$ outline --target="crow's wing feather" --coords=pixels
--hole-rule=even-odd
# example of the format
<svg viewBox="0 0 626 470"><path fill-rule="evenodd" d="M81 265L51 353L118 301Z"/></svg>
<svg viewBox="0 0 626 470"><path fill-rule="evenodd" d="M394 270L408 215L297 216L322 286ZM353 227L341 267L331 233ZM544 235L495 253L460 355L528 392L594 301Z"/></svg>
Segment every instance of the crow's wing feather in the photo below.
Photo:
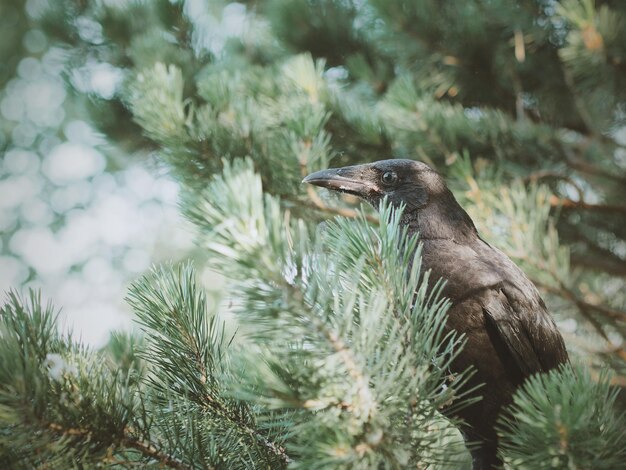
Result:
<svg viewBox="0 0 626 470"><path fill-rule="evenodd" d="M423 266L431 270L433 279L444 278L446 282L442 293L456 304L461 304L468 299L475 299L482 307L482 324L488 328L499 354L507 356L504 361L519 372L511 371L515 377L522 379L536 372L545 372L567 361L567 354L563 341L536 288L521 270L501 251L476 238L475 243L463 244L445 239L424 240ZM465 314L449 320L449 325L457 330L471 334L472 322Z"/></svg>
<svg viewBox="0 0 626 470"><path fill-rule="evenodd" d="M542 302L534 302L532 297L521 296L517 289L507 286L489 291L484 299L483 311L487 321L497 333L513 358L523 376L526 377L537 372L545 372L567 360L567 354L561 337L556 327L545 308Z"/></svg>
<svg viewBox="0 0 626 470"><path fill-rule="evenodd" d="M501 290L490 290L486 297L483 309L487 322L497 333L516 363L523 377L527 377L533 373L543 370L542 364L533 346L533 342L526 329L523 321L520 321L520 316L512 308L508 300Z"/></svg>

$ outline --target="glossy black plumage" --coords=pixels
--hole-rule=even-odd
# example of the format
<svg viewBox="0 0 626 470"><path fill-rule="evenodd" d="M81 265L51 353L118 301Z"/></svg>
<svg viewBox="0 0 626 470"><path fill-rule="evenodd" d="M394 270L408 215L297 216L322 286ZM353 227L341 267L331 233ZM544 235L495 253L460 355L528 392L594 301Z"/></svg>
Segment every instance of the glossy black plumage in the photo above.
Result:
<svg viewBox="0 0 626 470"><path fill-rule="evenodd" d="M422 162L396 159L317 172L305 177L304 182L359 196L376 207L385 195L393 205L406 205L402 220L412 233L418 233L423 243L422 266L432 271L432 283L441 277L447 281L442 293L452 301L446 326L465 335L467 342L453 365L453 372L461 372L471 366L476 370L467 387L482 386L474 393L483 397L479 402L460 411L459 415L466 423L461 430L468 442L480 442L480 447L472 451L474 469L496 468L501 464L496 454L497 438L494 428L500 409L509 403L516 388L531 374L550 370L567 361L568 357L563 341L536 288L521 270L503 253L481 239L470 217L460 206L439 174Z"/></svg>

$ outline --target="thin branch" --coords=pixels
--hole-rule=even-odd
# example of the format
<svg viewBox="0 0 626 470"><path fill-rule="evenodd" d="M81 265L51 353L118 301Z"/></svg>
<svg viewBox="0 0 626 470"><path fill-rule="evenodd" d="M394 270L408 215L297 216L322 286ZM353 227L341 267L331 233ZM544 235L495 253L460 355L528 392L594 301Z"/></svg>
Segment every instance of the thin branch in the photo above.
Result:
<svg viewBox="0 0 626 470"><path fill-rule="evenodd" d="M149 442L144 441L134 438L127 438L121 443L128 447L129 447L139 451L144 456L157 460L162 465L171 468L182 469L193 468L186 465L181 461L170 456L157 449L154 445Z"/></svg>
<svg viewBox="0 0 626 470"><path fill-rule="evenodd" d="M608 171L591 164L580 159L568 159L567 164L572 168L579 171L593 175L603 177L617 182L623 184L626 180L625 176L615 175Z"/></svg>
<svg viewBox="0 0 626 470"><path fill-rule="evenodd" d="M626 322L626 312L611 308L601 304L594 304L578 299L577 302L581 304L588 309L594 310L610 318L620 321Z"/></svg>
<svg viewBox="0 0 626 470"><path fill-rule="evenodd" d="M592 240L585 231L581 230L580 224L571 224L566 219L562 219L559 223L564 224L564 230L560 231L571 242L581 242L587 247L587 251L581 254L571 253L571 260L572 264L581 266L601 271L610 274L621 276L626 276L626 260L618 256L608 248L598 245L595 240Z"/></svg>
<svg viewBox="0 0 626 470"><path fill-rule="evenodd" d="M130 436L130 429L124 428L124 436L119 446L132 448L139 451L144 456L156 460L163 466L176 469L186 469L191 468L179 460L161 451L152 443ZM68 428L56 423L50 423L46 426L53 432L61 435L81 438L89 440L92 433L90 430L82 428Z"/></svg>
<svg viewBox="0 0 626 470"><path fill-rule="evenodd" d="M597 312L604 316L614 320L626 322L626 312L619 311L602 305L592 304L583 300L559 278L557 274L542 264L533 263L538 267L549 272L559 286L557 287L546 284L537 279L531 278L532 282L536 285L549 292L568 300L576 306L580 312L590 323L601 337L606 341L611 343L601 323L595 317L593 312ZM618 354L620 358L626 361L626 350L622 353ZM527 257L521 257L528 261L533 262Z"/></svg>
<svg viewBox="0 0 626 470"><path fill-rule="evenodd" d="M205 401L202 404L212 409L212 411L241 429L273 454L279 458L287 465L292 461L286 453L285 449L272 442L255 429L248 426L242 419L225 408L223 404L215 400L210 394L206 393L202 395ZM178 324L181 330L192 350L192 360L194 361L196 368L199 372L202 384L207 384L207 378L206 371L208 367L204 362L202 355L200 351L200 346L195 339L188 332L183 324L179 321L180 319L178 315L173 315L173 317Z"/></svg>
<svg viewBox="0 0 626 470"><path fill-rule="evenodd" d="M565 162L568 166L578 171L592 175L601 177L615 181L621 184L626 184L626 177L622 175L616 175L602 168L596 166L579 158L577 158L573 155L571 150L565 144L561 143L560 148L563 154Z"/></svg>
<svg viewBox="0 0 626 470"><path fill-rule="evenodd" d="M590 255L579 255L575 253L571 253L571 263L576 266L602 272L617 276L623 277L626 276L626 263L613 260L602 257ZM602 248L591 246L590 250L599 250Z"/></svg>
<svg viewBox="0 0 626 470"><path fill-rule="evenodd" d="M589 303L579 298L573 291L562 284L558 287L551 286L535 279L531 279L535 284L545 290L568 300L577 306L582 315L590 321L598 333L607 341L610 341L601 325L593 315L592 312L594 311L614 320L626 322L626 312L610 308L603 305ZM626 352L622 359L626 360Z"/></svg>
<svg viewBox="0 0 626 470"><path fill-rule="evenodd" d="M626 206L606 204L593 204L582 201L574 201L568 198L559 198L553 195L550 199L550 205L553 207L558 207L569 210L584 210L602 212L615 212L623 214L626 214Z"/></svg>

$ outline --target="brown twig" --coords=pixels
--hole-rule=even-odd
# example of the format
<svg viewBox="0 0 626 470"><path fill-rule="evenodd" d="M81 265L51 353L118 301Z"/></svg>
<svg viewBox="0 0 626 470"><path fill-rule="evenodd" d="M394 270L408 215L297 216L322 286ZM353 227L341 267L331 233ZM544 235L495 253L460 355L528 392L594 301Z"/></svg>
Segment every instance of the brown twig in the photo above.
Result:
<svg viewBox="0 0 626 470"><path fill-rule="evenodd" d="M559 198L553 195L550 199L550 205L553 207L558 207L570 210L585 210L603 212L614 212L626 214L626 206L605 204L593 204L582 201L574 201L568 198Z"/></svg>
<svg viewBox="0 0 626 470"><path fill-rule="evenodd" d="M566 145L562 144L560 146L566 164L573 169L585 173L596 176L598 176L615 181L621 184L626 183L626 177L623 175L616 175L602 168L598 167L579 158L577 158L573 155L571 150Z"/></svg>
<svg viewBox="0 0 626 470"><path fill-rule="evenodd" d="M592 240L588 234L577 224L573 224L564 219L564 235L566 235L569 241L580 242L586 245L587 249L586 253L571 253L571 264L600 271L610 274L620 276L626 276L626 260L618 256L611 250L603 246L598 245L596 240ZM597 223L595 227L598 231Z"/></svg>
<svg viewBox="0 0 626 470"><path fill-rule="evenodd" d="M560 287L551 286L535 279L532 280L536 285L549 292L557 295L568 300L577 306L581 313L594 327L599 334L607 341L610 341L601 325L593 315L593 311L597 312L605 316L615 320L626 322L626 313L603 305L589 303L579 298L572 290L561 284ZM626 354L622 357L626 361Z"/></svg>
<svg viewBox="0 0 626 470"><path fill-rule="evenodd" d="M224 419L239 427L253 439L272 453L285 463L287 466L291 461L284 448L272 442L255 429L250 427L242 420L225 408L223 404L216 400L210 394L206 393L202 395L203 400L202 405L207 407ZM208 378L205 371L208 369L204 361L200 350L200 346L186 331L183 325L180 324L178 315L171 316L178 322L187 342L192 350L192 358L200 375L201 384L206 384Z"/></svg>
<svg viewBox="0 0 626 470"><path fill-rule="evenodd" d="M129 428L124 428L124 436L121 442L121 446L132 448L139 451L144 456L157 460L163 466L176 469L184 469L191 468L179 460L159 450L152 443L132 437ZM92 433L90 430L81 428L68 428L56 423L49 423L47 428L55 433L75 437L89 439Z"/></svg>
<svg viewBox="0 0 626 470"><path fill-rule="evenodd" d="M539 268L547 271L551 274L558 286L557 287L546 284L537 279L531 278L533 283L544 290L559 296L573 303L603 339L609 343L611 342L602 325L595 316L594 312L598 313L614 320L626 322L626 312L621 311L602 305L589 303L582 299L560 279L556 272L548 268L542 263L533 263ZM626 351L622 350L616 354L623 360L626 361ZM526 261L530 261L527 257Z"/></svg>
<svg viewBox="0 0 626 470"><path fill-rule="evenodd" d="M581 298L559 278L558 274L549 268L542 262L537 263L526 256L513 255L513 258L522 259L533 264L540 269L549 272L552 276L558 287L547 284L535 278L531 278L533 283L546 291L557 295L568 300L577 306L579 310L592 324L597 331L604 339L608 341L608 337L591 312L595 311L610 318L617 320L626 321L626 312L621 311L597 304L593 304L585 301Z"/></svg>
<svg viewBox="0 0 626 470"><path fill-rule="evenodd" d="M126 446L139 451L144 456L157 460L163 466L178 469L186 469L191 467L186 465L181 461L172 457L165 453L159 450L151 443L134 438L127 438L122 442Z"/></svg>
<svg viewBox="0 0 626 470"><path fill-rule="evenodd" d="M622 260L613 260L602 257L590 255L586 256L574 253L571 253L571 263L572 265L584 268L603 272L609 274L622 277L626 276L626 263ZM602 250L598 247L592 246L591 250Z"/></svg>
<svg viewBox="0 0 626 470"><path fill-rule="evenodd" d="M613 212L626 213L626 206L607 204L596 204L584 202L584 192L580 186L570 177L553 171L541 171L532 173L522 180L526 182L533 182L540 179L551 178L563 180L572 185L578 194L578 202L568 198L560 198L554 195L550 199L550 205L553 207L560 207L565 209L580 210L588 210L604 212Z"/></svg>
<svg viewBox="0 0 626 470"><path fill-rule="evenodd" d="M615 175L608 171L591 164L580 159L568 159L567 164L572 168L579 171L593 175L603 177L623 184L626 180L625 176Z"/></svg>

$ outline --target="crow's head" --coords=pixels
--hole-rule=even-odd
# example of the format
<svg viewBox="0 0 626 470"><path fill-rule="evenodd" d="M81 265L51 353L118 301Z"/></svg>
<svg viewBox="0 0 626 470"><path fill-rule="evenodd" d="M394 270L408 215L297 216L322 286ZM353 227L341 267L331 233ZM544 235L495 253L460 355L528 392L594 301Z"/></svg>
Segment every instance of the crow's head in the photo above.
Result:
<svg viewBox="0 0 626 470"><path fill-rule="evenodd" d="M313 173L304 178L303 182L308 183L337 191L355 195L367 201L377 209L381 200L386 196L391 203L397 207L404 202L407 211L418 210L425 207L432 200L449 192L441 176L424 163L406 159L389 159L366 164L324 170Z"/></svg>

